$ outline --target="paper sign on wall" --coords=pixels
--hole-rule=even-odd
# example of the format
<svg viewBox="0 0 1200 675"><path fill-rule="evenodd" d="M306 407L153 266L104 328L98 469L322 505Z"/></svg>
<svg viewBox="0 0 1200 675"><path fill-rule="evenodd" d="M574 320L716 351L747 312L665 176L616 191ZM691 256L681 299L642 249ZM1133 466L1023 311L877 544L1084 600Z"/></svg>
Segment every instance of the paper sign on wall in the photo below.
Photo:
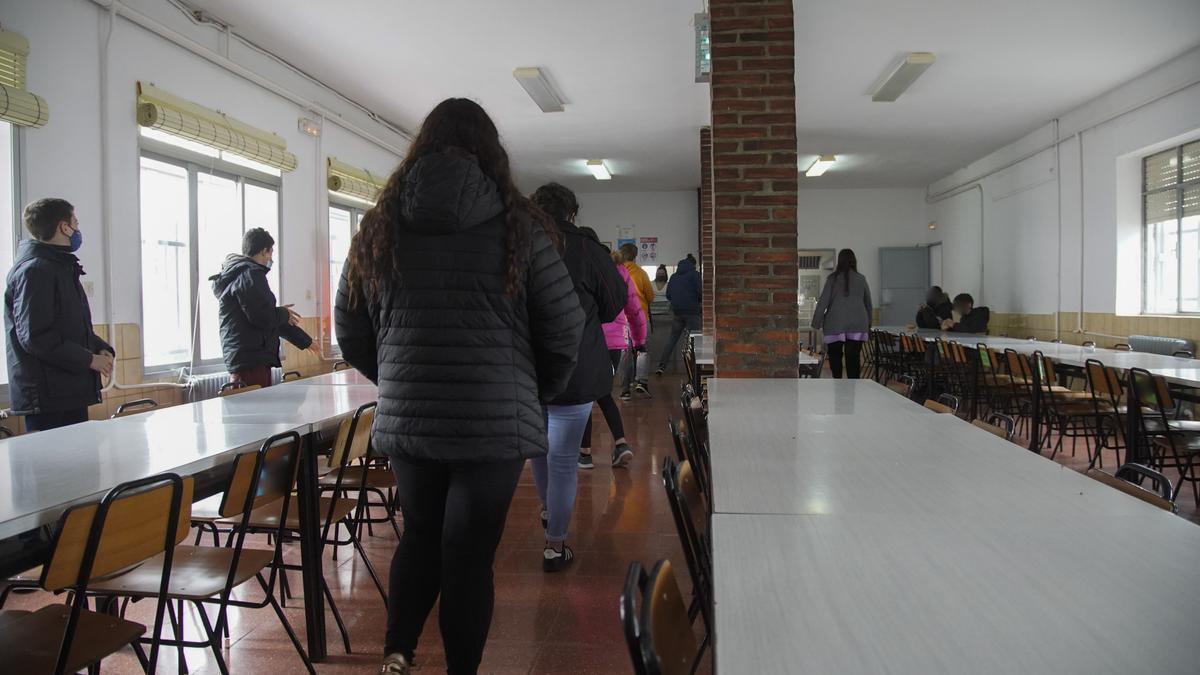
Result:
<svg viewBox="0 0 1200 675"><path fill-rule="evenodd" d="M639 257L638 259L639 265L658 265L657 248L658 237L641 237L639 241Z"/></svg>
<svg viewBox="0 0 1200 675"><path fill-rule="evenodd" d="M617 243L617 247L619 248L627 244L636 246L636 241L632 238L618 238Z"/></svg>

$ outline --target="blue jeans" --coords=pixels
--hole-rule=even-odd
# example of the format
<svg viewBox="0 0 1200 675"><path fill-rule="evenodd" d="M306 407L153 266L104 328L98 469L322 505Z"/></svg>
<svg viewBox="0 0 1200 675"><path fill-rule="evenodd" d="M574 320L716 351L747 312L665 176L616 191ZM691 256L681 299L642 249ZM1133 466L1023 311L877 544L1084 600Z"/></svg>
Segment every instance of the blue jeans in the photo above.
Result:
<svg viewBox="0 0 1200 675"><path fill-rule="evenodd" d="M549 514L546 539L550 542L561 542L566 540L576 495L578 468L578 454L585 426L590 419L593 403L575 405L547 405L547 424L549 448L549 455L531 460L532 472L541 502Z"/></svg>

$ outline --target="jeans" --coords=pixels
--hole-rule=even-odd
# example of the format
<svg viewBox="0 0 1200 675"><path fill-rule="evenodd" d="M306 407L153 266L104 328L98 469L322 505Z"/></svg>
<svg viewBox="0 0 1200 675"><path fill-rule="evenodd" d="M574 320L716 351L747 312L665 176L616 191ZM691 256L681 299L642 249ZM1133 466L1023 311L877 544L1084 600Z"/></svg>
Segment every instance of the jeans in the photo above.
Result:
<svg viewBox="0 0 1200 675"><path fill-rule="evenodd" d="M24 425L27 432L43 431L81 423L88 420L88 409L85 407L77 409L26 415L24 419Z"/></svg>
<svg viewBox="0 0 1200 675"><path fill-rule="evenodd" d="M529 461L541 503L549 514L546 540L555 543L566 540L576 495L578 454L584 430L591 413L592 403L574 405L547 405L549 454Z"/></svg>
<svg viewBox="0 0 1200 675"><path fill-rule="evenodd" d="M404 529L391 563L385 653L399 653L411 660L428 615L440 594L439 623L449 673L476 673L480 662L491 622L494 601L493 566L495 552L503 532L507 513L525 462L519 459L500 462L417 462L390 458L397 484L399 504L403 514Z"/></svg>
<svg viewBox="0 0 1200 675"><path fill-rule="evenodd" d="M658 362L659 369L665 369L669 360L671 360L681 337L685 332L700 329L702 317L698 314L673 314L672 329Z"/></svg>
<svg viewBox="0 0 1200 675"><path fill-rule="evenodd" d="M861 367L860 358L863 342L851 340L843 342L832 342L827 345L827 350L832 376L841 379L843 370L843 354L844 356L848 379L859 379L861 375Z"/></svg>

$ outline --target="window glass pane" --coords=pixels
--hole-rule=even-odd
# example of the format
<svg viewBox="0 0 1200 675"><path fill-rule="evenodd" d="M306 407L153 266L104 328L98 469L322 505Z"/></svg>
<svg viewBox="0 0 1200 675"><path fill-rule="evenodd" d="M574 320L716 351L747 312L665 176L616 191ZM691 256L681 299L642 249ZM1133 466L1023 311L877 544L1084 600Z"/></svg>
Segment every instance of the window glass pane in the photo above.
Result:
<svg viewBox="0 0 1200 675"><path fill-rule="evenodd" d="M1182 296L1180 310L1186 312L1200 312L1200 186L1195 186L1184 190L1184 209L1185 215L1181 222L1181 247L1180 268ZM1192 204L1196 204L1195 208L1188 208Z"/></svg>
<svg viewBox="0 0 1200 675"><path fill-rule="evenodd" d="M1178 223L1175 207L1178 191L1171 191L1149 194L1145 198L1146 242L1146 287L1145 310L1151 313L1174 313L1178 311Z"/></svg>
<svg viewBox="0 0 1200 675"><path fill-rule="evenodd" d="M0 232L0 278L6 278L11 268L14 253L13 246L16 224L13 219L16 209L13 178L16 174L15 156L13 140L13 128L9 123L0 121L0 165L6 168L1 174L5 178L0 178ZM7 360L0 358L0 384L8 383ZM0 348L6 349L7 331L4 331L0 343Z"/></svg>
<svg viewBox="0 0 1200 675"><path fill-rule="evenodd" d="M187 169L179 166L143 157L140 170L141 263L142 267L143 345L145 364L149 367L185 362L189 359L191 333L191 297L189 227L189 194Z"/></svg>
<svg viewBox="0 0 1200 675"><path fill-rule="evenodd" d="M197 172L197 220L198 266L200 286L197 292L199 300L200 360L219 359L222 355L219 338L219 320L217 303L208 278L219 273L223 262L228 255L234 253L240 254L243 229L241 198L238 183L234 180L204 172Z"/></svg>
<svg viewBox="0 0 1200 675"><path fill-rule="evenodd" d="M184 138L155 129L139 126L139 133L142 137L151 139L209 157L215 158L219 156L220 151L207 145Z"/></svg>
<svg viewBox="0 0 1200 675"><path fill-rule="evenodd" d="M227 162L248 168L270 175L278 177L282 175L282 171L275 167L242 157L233 153L225 151L220 151L220 158Z"/></svg>
<svg viewBox="0 0 1200 675"><path fill-rule="evenodd" d="M277 298L280 297L280 263L282 259L279 226L279 195L277 190L253 184L246 183L244 187L245 207L245 222L243 231L258 227L265 229L275 241L275 265L268 274L268 281Z"/></svg>
<svg viewBox="0 0 1200 675"><path fill-rule="evenodd" d="M331 343L336 350L336 337L333 332L333 306L336 299L337 289L349 248L352 231L351 224L354 214L349 210L339 207L331 206L329 210L329 292L327 304ZM355 220L362 219L360 215Z"/></svg>

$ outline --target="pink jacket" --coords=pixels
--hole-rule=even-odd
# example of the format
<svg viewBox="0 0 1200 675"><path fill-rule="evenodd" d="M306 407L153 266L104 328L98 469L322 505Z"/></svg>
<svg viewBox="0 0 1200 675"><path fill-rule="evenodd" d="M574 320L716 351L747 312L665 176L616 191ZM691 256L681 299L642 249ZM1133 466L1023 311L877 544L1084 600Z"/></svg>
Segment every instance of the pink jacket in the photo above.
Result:
<svg viewBox="0 0 1200 675"><path fill-rule="evenodd" d="M628 272L623 265L616 265L619 272L627 287L627 301L622 312L618 314L614 321L602 325L608 349L613 350L623 350L627 348L626 336L628 331L632 331L632 342L635 347L644 345L647 337L647 327L646 320L636 288Z"/></svg>

